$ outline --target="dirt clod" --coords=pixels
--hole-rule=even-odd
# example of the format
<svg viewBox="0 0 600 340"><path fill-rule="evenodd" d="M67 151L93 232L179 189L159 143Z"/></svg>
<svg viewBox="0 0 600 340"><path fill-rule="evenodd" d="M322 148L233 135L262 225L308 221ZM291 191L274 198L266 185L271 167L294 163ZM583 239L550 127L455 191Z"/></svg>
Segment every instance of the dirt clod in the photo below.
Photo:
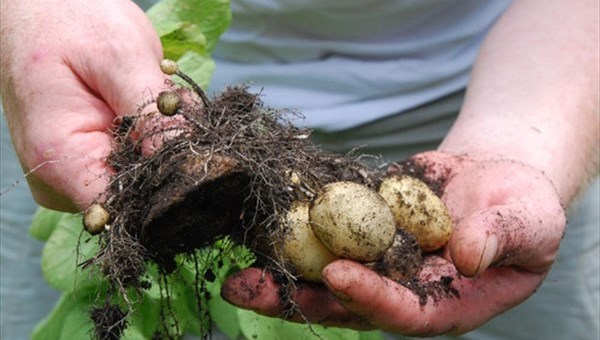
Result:
<svg viewBox="0 0 600 340"><path fill-rule="evenodd" d="M94 324L94 337L98 340L118 340L127 326L126 313L118 306L106 302L103 306L94 308L91 312L91 318Z"/></svg>

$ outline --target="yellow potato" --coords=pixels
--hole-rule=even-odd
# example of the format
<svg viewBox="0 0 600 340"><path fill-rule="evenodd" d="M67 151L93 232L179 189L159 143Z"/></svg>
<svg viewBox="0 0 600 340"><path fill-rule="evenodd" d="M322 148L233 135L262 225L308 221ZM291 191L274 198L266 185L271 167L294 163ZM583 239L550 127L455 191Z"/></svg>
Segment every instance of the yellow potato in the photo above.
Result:
<svg viewBox="0 0 600 340"><path fill-rule="evenodd" d="M108 212L102 205L98 204L92 204L84 213L83 219L83 223L84 227L90 234L95 235L100 233L105 230L105 226L106 226L108 222L110 217Z"/></svg>
<svg viewBox="0 0 600 340"><path fill-rule="evenodd" d="M309 203L305 202L295 201L292 205L286 217L284 224L283 242L281 247L284 258L290 262L293 266L295 273L305 280L309 281L320 282L322 269L328 264L337 258L318 240L309 224Z"/></svg>
<svg viewBox="0 0 600 340"><path fill-rule="evenodd" d="M178 65L175 61L168 59L163 59L160 63L160 67L162 72L167 75L172 75L178 72Z"/></svg>
<svg viewBox="0 0 600 340"><path fill-rule="evenodd" d="M447 209L445 205L440 198L433 193L426 184L419 180L410 176L404 175L392 176L384 179L380 186L379 193L391 208L397 227L403 229L414 236L422 250L427 251L433 251L442 247L449 241L452 231L452 222Z"/></svg>
<svg viewBox="0 0 600 340"><path fill-rule="evenodd" d="M309 212L312 229L319 240L335 255L361 262L367 262L376 260L390 247L394 239L395 227L392 212L384 200L374 191L363 185L351 182L336 182L324 186L313 202Z"/></svg>

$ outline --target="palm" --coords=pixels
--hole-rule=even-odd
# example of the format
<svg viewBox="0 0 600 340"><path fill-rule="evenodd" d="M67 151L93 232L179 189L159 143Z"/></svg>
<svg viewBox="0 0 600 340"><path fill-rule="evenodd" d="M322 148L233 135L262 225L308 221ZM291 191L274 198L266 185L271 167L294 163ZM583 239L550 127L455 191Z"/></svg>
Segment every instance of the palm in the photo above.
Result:
<svg viewBox="0 0 600 340"><path fill-rule="evenodd" d="M456 224L452 239L445 249L443 256L429 256L420 275L421 280L430 282L437 281L444 277L453 279L450 286L454 289L432 303L421 304L419 297L407 288L379 275L352 261L339 260L326 267L322 274L327 288L320 286L304 286L296 292L295 298L303 315L296 315L294 319L301 321L305 318L313 322L355 328L379 328L408 335L430 335L451 332L464 332L480 325L530 296L543 280L553 261L564 229L565 218L554 188L542 174L522 164L506 161L479 162L433 152L419 155L414 158L416 165L424 167L427 180L440 184L444 189L443 198ZM223 295L235 304L277 317L282 312L275 283L269 278L264 280L259 269L250 269L233 276L224 286ZM243 291L240 287L253 287Z"/></svg>

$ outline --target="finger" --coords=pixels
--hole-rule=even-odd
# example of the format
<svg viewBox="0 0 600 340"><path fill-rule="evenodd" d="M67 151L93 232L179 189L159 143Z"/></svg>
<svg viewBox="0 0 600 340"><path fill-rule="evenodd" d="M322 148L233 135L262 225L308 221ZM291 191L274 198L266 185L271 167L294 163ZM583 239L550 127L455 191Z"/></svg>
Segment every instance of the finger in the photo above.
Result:
<svg viewBox="0 0 600 340"><path fill-rule="evenodd" d="M428 151L413 156L406 160L394 163L387 169L387 174L407 174L413 176L427 184L430 189L440 197L448 181L451 178L464 167L472 163L467 157L434 151Z"/></svg>
<svg viewBox="0 0 600 340"><path fill-rule="evenodd" d="M476 275L492 265L515 265L530 271L545 272L554 261L566 223L564 211L560 205L556 192L550 183L540 174L524 166L517 164L493 164L479 165L453 177L446 187L444 199L455 222L455 230L447 248L453 262L462 274L468 276ZM479 196L473 197L476 192Z"/></svg>
<svg viewBox="0 0 600 340"><path fill-rule="evenodd" d="M101 195L107 186L110 169L106 168L105 160L110 151L110 138L102 133L98 132L74 137L69 139L67 143L61 145L48 143L43 152L37 154L39 161L32 161L33 166L29 167L25 172L27 180L30 185L34 199L41 205L55 210L73 212L82 211L94 201L101 200Z"/></svg>
<svg viewBox="0 0 600 340"><path fill-rule="evenodd" d="M263 270L256 268L249 268L231 276L224 284L221 293L223 298L233 304L241 308L250 309L260 314L276 317L284 317L288 320L303 323L308 322L331 326L343 326L358 329L370 329L374 328L361 318L351 313L338 303L331 293L321 285L305 283L298 283L291 296L293 303L297 305L298 310L290 316L285 314L290 311L290 306L282 296L282 287L274 281L272 276Z"/></svg>
<svg viewBox="0 0 600 340"><path fill-rule="evenodd" d="M22 113L13 117L14 121L11 127L13 139L35 199L41 204L49 208L66 211L79 211L85 207L102 192L107 182L107 170L104 161L110 150L111 138L107 133L113 119L112 110L101 100L88 91L66 66L59 64L53 57L38 51L39 55L31 58L27 65L27 73L15 86L14 97L18 107L12 110ZM46 79L46 74L53 74L53 79Z"/></svg>
<svg viewBox="0 0 600 340"><path fill-rule="evenodd" d="M144 42L137 45L132 45L123 40L116 41L112 40L95 44L90 52L90 46L79 46L79 49L87 49L80 52L80 58L74 58L69 62L74 73L78 75L98 96L104 100L116 115L131 115L136 113L138 108L146 102L152 101L161 91L169 87L165 82L168 78L161 72L159 64L162 58L162 51L155 48L153 42ZM99 62L97 58L107 58L105 62Z"/></svg>
<svg viewBox="0 0 600 340"><path fill-rule="evenodd" d="M90 34L89 39L83 36L77 41L71 41L68 49L63 56L66 63L98 97L102 98L117 115L134 114L139 106L143 102L153 98L163 89L167 88L165 81L166 77L160 70L159 64L163 57L163 53L160 41L157 34L146 16L135 4L126 2L119 5L120 14L116 15L106 12L106 17L100 29L91 28L81 34ZM101 7L97 10L112 10L111 7Z"/></svg>
<svg viewBox="0 0 600 340"><path fill-rule="evenodd" d="M482 324L495 315L521 302L534 291L542 279L542 275L516 271L510 268L496 268L485 272L476 278L469 279L458 275L451 264L440 258L436 258L430 261L420 276L421 280L433 282L444 277L452 279L447 288L449 293L438 295L434 300L431 296L424 305L421 296L413 291L373 272L354 262L343 260L334 262L324 269L323 276L329 289L336 295L341 303L351 311L363 316L371 323L381 329L406 335L431 336L449 332L457 334L466 332ZM450 280L444 279L446 283Z"/></svg>

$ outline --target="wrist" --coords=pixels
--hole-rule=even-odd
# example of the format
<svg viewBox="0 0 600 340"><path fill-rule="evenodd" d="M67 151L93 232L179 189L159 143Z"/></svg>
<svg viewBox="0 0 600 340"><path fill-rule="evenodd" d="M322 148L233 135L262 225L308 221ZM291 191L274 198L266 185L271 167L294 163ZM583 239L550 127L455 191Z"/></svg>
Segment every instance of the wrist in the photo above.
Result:
<svg viewBox="0 0 600 340"><path fill-rule="evenodd" d="M598 151L593 142L593 135L587 137L580 134L576 136L568 134L577 131L586 132L569 126L567 122L530 122L527 117L511 120L504 120L494 117L478 118L481 122L470 122L468 113L456 125L440 146L438 150L443 152L466 155L478 161L490 161L501 160L512 161L524 164L536 169L543 173L555 187L560 197L561 203L564 207L568 207L572 201L590 179L597 174Z"/></svg>

